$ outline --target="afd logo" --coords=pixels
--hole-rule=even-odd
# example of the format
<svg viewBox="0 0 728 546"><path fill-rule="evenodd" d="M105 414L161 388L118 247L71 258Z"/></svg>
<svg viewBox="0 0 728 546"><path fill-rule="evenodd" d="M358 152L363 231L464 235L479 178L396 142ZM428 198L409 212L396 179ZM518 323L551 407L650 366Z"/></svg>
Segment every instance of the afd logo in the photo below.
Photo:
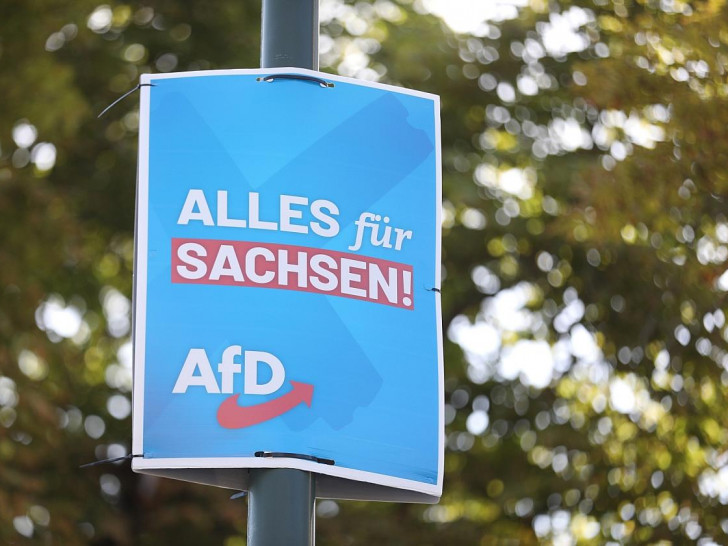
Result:
<svg viewBox="0 0 728 546"><path fill-rule="evenodd" d="M189 387L203 387L209 394L232 394L218 407L217 420L223 428L234 429L247 427L270 420L289 411L301 403L311 407L314 387L310 384L289 380L292 390L276 398L260 404L249 406L239 406L238 401L240 393L233 394L233 384L236 375L243 374L244 389L242 394L251 395L268 395L279 391L285 382L285 369L281 361L271 353L259 351L245 350L239 345L231 345L224 350L217 368L220 380L213 371L207 352L202 348L190 348L172 392L176 394L185 394ZM269 368L270 376L267 381L260 383L258 372L261 364ZM242 357L242 364L235 361L237 357Z"/></svg>

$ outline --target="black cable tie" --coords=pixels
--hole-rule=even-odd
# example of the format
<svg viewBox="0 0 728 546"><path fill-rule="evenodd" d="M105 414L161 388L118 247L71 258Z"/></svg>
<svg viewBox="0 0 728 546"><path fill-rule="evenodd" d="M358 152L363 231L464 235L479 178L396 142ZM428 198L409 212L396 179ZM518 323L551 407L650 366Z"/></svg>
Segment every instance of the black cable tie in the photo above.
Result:
<svg viewBox="0 0 728 546"><path fill-rule="evenodd" d="M439 288L433 287L431 288L425 288L426 291L436 292L441 294L441 289Z"/></svg>
<svg viewBox="0 0 728 546"><path fill-rule="evenodd" d="M277 79L286 80L300 80L315 83L324 88L333 88L335 84L318 77L300 74L276 74L257 78L257 81L261 81L270 83Z"/></svg>
<svg viewBox="0 0 728 546"><path fill-rule="evenodd" d="M140 83L132 89L117 99L103 110L97 117L98 120L100 118L113 107L127 97L139 89L144 86L156 86L155 84L147 83L144 84Z"/></svg>
<svg viewBox="0 0 728 546"><path fill-rule="evenodd" d="M331 459L322 458L310 455L281 452L274 452L258 451L254 453L255 457L272 458L295 458L328 465L334 465L335 461Z"/></svg>
<svg viewBox="0 0 728 546"><path fill-rule="evenodd" d="M103 464L109 464L118 462L129 459L129 460L136 457L141 457L144 455L138 454L127 454L129 455L102 460L92 462L81 465L79 468L87 468Z"/></svg>

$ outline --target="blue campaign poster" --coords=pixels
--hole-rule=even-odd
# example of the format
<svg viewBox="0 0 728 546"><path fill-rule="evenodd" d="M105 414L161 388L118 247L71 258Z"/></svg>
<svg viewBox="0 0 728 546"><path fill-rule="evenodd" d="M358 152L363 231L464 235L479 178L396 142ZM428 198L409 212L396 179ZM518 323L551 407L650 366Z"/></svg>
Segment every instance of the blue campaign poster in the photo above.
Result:
<svg viewBox="0 0 728 546"><path fill-rule="evenodd" d="M272 69L180 73L142 76L135 288L134 470L218 485L245 488L229 471L242 468L283 467L313 471L321 478L320 496L433 502L441 495L443 455L442 346L440 319L440 202L439 99L429 94L297 69Z"/></svg>

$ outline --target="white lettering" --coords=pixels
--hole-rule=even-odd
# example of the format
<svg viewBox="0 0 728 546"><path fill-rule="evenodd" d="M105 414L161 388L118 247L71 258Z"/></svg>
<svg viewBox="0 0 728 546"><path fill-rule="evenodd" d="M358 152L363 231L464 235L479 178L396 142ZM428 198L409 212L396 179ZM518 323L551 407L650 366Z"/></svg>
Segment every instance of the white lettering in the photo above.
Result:
<svg viewBox="0 0 728 546"><path fill-rule="evenodd" d="M364 289L352 287L352 283L357 283L361 282L361 275L353 272L352 269L357 269L366 270L367 266L365 262L357 260L353 260L346 258L341 258L341 293L355 296L366 297L368 293Z"/></svg>
<svg viewBox="0 0 728 546"><path fill-rule="evenodd" d="M280 195L280 221L281 231L291 232L304 234L308 234L308 227L291 223L291 219L301 219L303 215L302 211L290 208L294 205L308 205L308 199L304 197L285 195Z"/></svg>
<svg viewBox="0 0 728 546"><path fill-rule="evenodd" d="M311 206L311 212L314 217L324 223L328 227L322 227L322 224L318 222L311 222L311 230L316 234L323 237L335 237L339 232L339 224L332 216L322 211L326 210L335 215L339 215L339 209L333 202L326 200L315 200Z"/></svg>
<svg viewBox="0 0 728 546"><path fill-rule="evenodd" d="M270 394L278 390L283 384L285 377L285 370L280 360L270 353L257 351L245 351L245 369L244 376L245 380L244 393L261 395ZM261 384L258 383L258 363L262 363L268 365L271 371L271 377L267 383Z"/></svg>
<svg viewBox="0 0 728 546"><path fill-rule="evenodd" d="M311 257L310 263L311 269L315 276L310 276L310 281L312 286L319 290L326 291L332 291L336 289L338 285L337 277L331 270L336 270L337 266L336 262L331 256L317 254ZM323 263L327 265L329 269L322 267ZM324 281L320 278L323 277Z"/></svg>
<svg viewBox="0 0 728 546"><path fill-rule="evenodd" d="M245 228L246 224L245 220L239 219L232 219L228 217L228 192L220 189L217 193L217 225L223 227L228 227Z"/></svg>
<svg viewBox="0 0 728 546"><path fill-rule="evenodd" d="M405 231L399 228L395 228L396 239L395 244L395 250L401 250L402 245L404 240L411 239L413 234L411 230Z"/></svg>
<svg viewBox="0 0 728 546"><path fill-rule="evenodd" d="M221 245L219 249L209 276L210 280L219 280L221 276L231 276L235 281L244 282L244 277L236 254L233 245Z"/></svg>
<svg viewBox="0 0 728 546"><path fill-rule="evenodd" d="M239 345L233 345L226 348L223 352L221 361L218 365L218 371L222 377L222 383L221 392L228 394L233 392L233 380L234 374L241 372L241 364L234 362L234 357L242 355L242 347Z"/></svg>
<svg viewBox="0 0 728 546"><path fill-rule="evenodd" d="M261 257L268 262L274 262L275 258L274 253L265 248L259 247L255 247L246 252L245 263L245 271L249 280L255 283L264 284L273 282L275 275L274 271L268 271L261 275L257 274L256 269L256 258Z"/></svg>
<svg viewBox="0 0 728 546"><path fill-rule="evenodd" d="M188 353L172 392L185 394L189 386L200 386L204 387L207 393L216 394L220 393L219 388L206 353L204 349L196 348L192 348ZM199 370L199 375L195 375L195 370Z"/></svg>
<svg viewBox="0 0 728 546"><path fill-rule="evenodd" d="M295 273L297 276L297 287L302 288L307 287L307 270L308 268L306 252L298 252L298 263L290 263L288 260L288 251L282 248L278 253L278 281L280 285L287 286L289 273Z"/></svg>
<svg viewBox="0 0 728 546"><path fill-rule="evenodd" d="M360 218L353 223L357 226L356 238L354 245L349 246L348 249L354 251L358 250L361 248L363 240L363 233L367 227L371 227L375 225L368 221L370 219L374 219L374 214L366 212L360 214Z"/></svg>
<svg viewBox="0 0 728 546"><path fill-rule="evenodd" d="M202 221L205 226L213 226L214 222L206 199L203 191L199 189L190 189L188 193L177 223L181 225L187 225L190 221L195 220Z"/></svg>
<svg viewBox="0 0 728 546"><path fill-rule="evenodd" d="M265 221L261 221L259 217L260 211L259 194L254 192L249 192L249 224L250 228L268 230L272 230L274 231L278 229L278 224L275 222Z"/></svg>
<svg viewBox="0 0 728 546"><path fill-rule="evenodd" d="M195 280L203 278L207 273L207 268L205 262L196 257L190 255L193 251L198 256L205 257L207 254L205 247L197 243L188 242L179 246L177 253L180 260L187 265L192 267L192 269L181 265L177 265L177 273L182 277L186 279Z"/></svg>
<svg viewBox="0 0 728 546"><path fill-rule="evenodd" d="M189 189L177 221L178 225L187 225L192 221L200 222L206 226L213 226L237 228L245 228L306 234L310 231L321 237L333 237L339 234L340 226L335 217L339 212L337 205L329 200L319 199L309 203L309 197L292 195L278 195L278 213L279 221L265 220L261 219L261 195L256 192L248 192L247 219L231 216L229 208L229 190L216 190L216 213L214 217L203 189ZM389 240L391 228L386 228L383 242L375 242L378 228L377 224L369 222L359 228L360 232L368 228L372 230L370 239L375 246L382 244L387 248L391 247ZM312 218L308 222L304 220L307 207ZM360 220L367 216L375 220L373 213L364 213ZM382 218L376 215L376 221Z"/></svg>
<svg viewBox="0 0 728 546"><path fill-rule="evenodd" d="M379 295L379 289L381 288L388 301L397 304L397 269L389 267L388 272L389 277L386 279L380 267L376 264L371 264L369 271L369 296L373 299L378 299Z"/></svg>

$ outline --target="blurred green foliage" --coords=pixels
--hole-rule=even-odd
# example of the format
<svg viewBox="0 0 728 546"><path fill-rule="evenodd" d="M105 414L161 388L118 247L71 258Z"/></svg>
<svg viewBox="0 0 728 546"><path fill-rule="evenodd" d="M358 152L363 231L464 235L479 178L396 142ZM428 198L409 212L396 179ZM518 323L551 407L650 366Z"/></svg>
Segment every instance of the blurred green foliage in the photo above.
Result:
<svg viewBox="0 0 728 546"><path fill-rule="evenodd" d="M443 243L447 443L444 499L436 506L318 501L318 544L479 544L720 544L728 541L728 366L726 312L728 241L728 8L724 0L511 0L498 3L426 0L321 1L321 69L437 93L442 97L444 210ZM259 66L259 2L179 0L104 4L83 0L7 0L0 9L0 543L76 545L245 544L245 503L229 500L227 491L132 474L126 463L79 470L80 463L127 454L130 444L130 338L137 102L129 97L99 120L95 115L138 82L140 73Z"/></svg>

